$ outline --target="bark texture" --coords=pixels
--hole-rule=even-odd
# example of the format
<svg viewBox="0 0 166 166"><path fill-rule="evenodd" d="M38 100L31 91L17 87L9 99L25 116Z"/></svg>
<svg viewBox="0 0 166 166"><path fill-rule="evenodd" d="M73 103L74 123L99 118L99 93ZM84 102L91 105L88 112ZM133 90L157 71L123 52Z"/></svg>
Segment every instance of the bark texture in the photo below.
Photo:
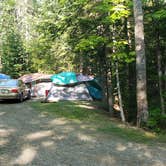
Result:
<svg viewBox="0 0 166 166"><path fill-rule="evenodd" d="M136 59L136 68L137 90L137 126L140 127L142 123L142 122L146 122L148 117L148 108L146 86L146 63L145 52L144 35L143 16L142 5L141 0L133 0L134 5L134 9L135 27L135 41Z"/></svg>

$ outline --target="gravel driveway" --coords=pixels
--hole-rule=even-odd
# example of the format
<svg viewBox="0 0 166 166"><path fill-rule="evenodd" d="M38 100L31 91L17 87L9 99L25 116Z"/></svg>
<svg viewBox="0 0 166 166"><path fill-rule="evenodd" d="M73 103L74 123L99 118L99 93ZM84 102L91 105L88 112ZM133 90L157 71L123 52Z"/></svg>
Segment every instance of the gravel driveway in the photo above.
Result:
<svg viewBox="0 0 166 166"><path fill-rule="evenodd" d="M114 136L107 136L97 132L88 124L82 124L78 122L69 121L61 118L52 117L49 115L41 113L32 109L27 102L21 103L1 103L0 104L0 166L17 166L21 165L36 166L164 166L166 163L166 152L165 145L158 146L158 145L149 146L130 142Z"/></svg>

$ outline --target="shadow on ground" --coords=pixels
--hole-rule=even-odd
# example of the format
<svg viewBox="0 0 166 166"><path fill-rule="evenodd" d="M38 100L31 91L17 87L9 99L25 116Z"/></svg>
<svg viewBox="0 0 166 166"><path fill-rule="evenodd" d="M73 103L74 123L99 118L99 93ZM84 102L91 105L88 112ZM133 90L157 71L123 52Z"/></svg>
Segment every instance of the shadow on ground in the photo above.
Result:
<svg viewBox="0 0 166 166"><path fill-rule="evenodd" d="M21 103L3 102L0 105L0 166L8 166L12 165L16 166L20 165L37 166L101 166L126 166L130 165L135 166L163 166L166 162L165 157L166 151L164 147L149 147L149 146L125 141L123 139L112 136L104 136L96 131L92 124L68 120L56 117L52 117L46 113L41 113L32 109L26 102Z"/></svg>

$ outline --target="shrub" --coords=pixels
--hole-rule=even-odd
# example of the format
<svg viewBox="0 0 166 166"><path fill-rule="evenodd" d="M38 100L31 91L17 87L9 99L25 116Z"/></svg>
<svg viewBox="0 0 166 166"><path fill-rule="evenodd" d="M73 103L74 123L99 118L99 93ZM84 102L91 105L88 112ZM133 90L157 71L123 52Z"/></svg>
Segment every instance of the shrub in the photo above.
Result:
<svg viewBox="0 0 166 166"><path fill-rule="evenodd" d="M154 108L156 109L151 109L149 113L149 118L147 123L147 127L152 130L156 132L166 132L166 115L164 115L162 114L160 109L158 108Z"/></svg>

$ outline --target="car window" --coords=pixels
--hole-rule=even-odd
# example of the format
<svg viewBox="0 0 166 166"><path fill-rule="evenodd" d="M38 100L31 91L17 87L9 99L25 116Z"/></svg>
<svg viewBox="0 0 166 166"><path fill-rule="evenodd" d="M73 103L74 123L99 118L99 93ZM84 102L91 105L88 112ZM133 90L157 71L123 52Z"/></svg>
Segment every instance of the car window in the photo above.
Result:
<svg viewBox="0 0 166 166"><path fill-rule="evenodd" d="M0 80L0 86L3 87L9 87L7 86L13 87L17 86L18 81L16 80Z"/></svg>

